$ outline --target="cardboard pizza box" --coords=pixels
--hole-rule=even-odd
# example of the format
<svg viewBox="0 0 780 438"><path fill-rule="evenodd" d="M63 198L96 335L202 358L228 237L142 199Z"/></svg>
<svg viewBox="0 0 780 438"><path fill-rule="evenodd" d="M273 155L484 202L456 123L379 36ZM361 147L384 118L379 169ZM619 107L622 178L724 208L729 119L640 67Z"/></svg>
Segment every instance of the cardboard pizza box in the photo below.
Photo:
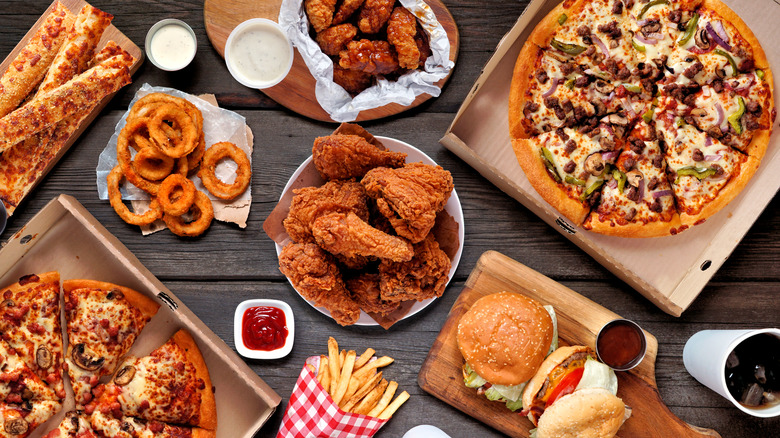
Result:
<svg viewBox="0 0 780 438"><path fill-rule="evenodd" d="M186 328L195 340L208 367L215 393L218 419L217 438L252 437L274 412L281 399L231 348L210 329L168 289L114 236L107 230L72 196L61 195L50 202L23 227L7 241L0 251L0 288L15 283L21 276L57 270L63 280L82 278L105 281L128 287L147 294L160 304L158 312L144 328L128 354L139 356L146 355L164 343L179 329ZM34 431L30 438L39 437L59 424L65 413L75 407L69 383L65 385L68 395L60 413Z"/></svg>
<svg viewBox="0 0 780 438"><path fill-rule="evenodd" d="M508 99L512 74L516 59L527 38L537 23L558 4L561 0L533 0L511 30L501 41L465 100L451 125L440 142L501 189L518 201L667 313L679 316L685 311L732 252L773 197L780 187L780 128L775 124L768 149L759 169L743 191L727 206L703 223L674 236L645 239L633 239L599 235L572 224L538 195L521 169L512 150L508 127ZM774 0L724 0L750 27L762 45L776 78L780 69L780 45L774 43L780 39L780 5ZM780 103L775 89L775 108Z"/></svg>

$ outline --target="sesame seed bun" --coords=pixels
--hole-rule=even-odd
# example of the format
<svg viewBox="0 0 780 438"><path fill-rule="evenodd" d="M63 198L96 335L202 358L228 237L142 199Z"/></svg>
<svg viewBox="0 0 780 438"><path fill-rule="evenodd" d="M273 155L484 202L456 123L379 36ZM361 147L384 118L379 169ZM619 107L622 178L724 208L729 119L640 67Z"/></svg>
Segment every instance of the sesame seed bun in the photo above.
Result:
<svg viewBox="0 0 780 438"><path fill-rule="evenodd" d="M457 334L457 341L461 353L474 371L492 384L505 385L516 385L526 382L536 373L551 345L553 333L553 324L549 313L536 301L520 294L508 292L501 292L483 297L475 302L471 308L464 314L459 322Z"/></svg>
<svg viewBox="0 0 780 438"><path fill-rule="evenodd" d="M537 372L525 387L522 396L523 406L528 407L532 406L535 398L547 379L550 373L559 365L572 355L579 352L587 351L590 349L585 346L566 346L557 349L547 357L539 367ZM536 417L537 413L533 412L529 412L528 417L535 425L537 422Z"/></svg>
<svg viewBox="0 0 780 438"><path fill-rule="evenodd" d="M537 438L613 438L627 417L627 410L623 401L605 389L599 388L585 388L559 398L554 404L547 408L539 420L537 430Z"/></svg>

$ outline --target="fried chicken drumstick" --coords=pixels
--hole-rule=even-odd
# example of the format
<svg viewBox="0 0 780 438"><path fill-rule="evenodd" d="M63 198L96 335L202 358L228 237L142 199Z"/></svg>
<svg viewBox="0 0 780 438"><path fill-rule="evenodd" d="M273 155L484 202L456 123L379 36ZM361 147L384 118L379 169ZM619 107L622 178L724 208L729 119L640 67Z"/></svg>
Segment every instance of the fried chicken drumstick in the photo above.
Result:
<svg viewBox="0 0 780 438"><path fill-rule="evenodd" d="M367 196L365 191L359 183L352 181L331 181L320 187L307 187L295 190L295 195L292 201L288 215L283 222L284 227L292 240L298 243L314 242L311 226L319 215L337 211L352 211L361 219L368 220L369 216L367 205Z"/></svg>
<svg viewBox="0 0 780 438"><path fill-rule="evenodd" d="M318 137L314 142L312 150L313 161L321 176L326 180L357 178L361 178L370 170L377 167L388 167L395 168L404 166L407 154L382 150L370 143L363 137L356 135L344 135L337 134L323 137Z"/></svg>
<svg viewBox="0 0 780 438"><path fill-rule="evenodd" d="M312 226L312 230L316 243L328 252L345 256L351 258L356 256L375 257L400 262L410 260L414 254L411 244L404 239L389 235L373 227L353 213L334 212L317 217Z"/></svg>
<svg viewBox="0 0 780 438"><path fill-rule="evenodd" d="M399 301L414 300L421 301L442 295L446 286L451 265L450 259L440 248L433 234L429 233L422 242L414 244L414 256L409 262L394 262L387 260L383 260L379 267L380 281L380 291L382 300L389 301Z"/></svg>

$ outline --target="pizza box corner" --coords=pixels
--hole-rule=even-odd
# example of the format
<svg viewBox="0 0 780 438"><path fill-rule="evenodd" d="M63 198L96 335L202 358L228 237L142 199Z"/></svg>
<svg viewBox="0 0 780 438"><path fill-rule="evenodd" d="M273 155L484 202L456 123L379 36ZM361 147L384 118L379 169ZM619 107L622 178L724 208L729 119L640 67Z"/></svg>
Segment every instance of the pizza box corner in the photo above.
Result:
<svg viewBox="0 0 780 438"><path fill-rule="evenodd" d="M110 282L131 288L148 295L160 304L158 312L146 326L128 354L139 356L148 354L162 344L180 328L185 328L192 334L207 364L215 392L218 420L217 437L252 437L273 414L282 399L233 350L210 329L168 289L114 236L107 230L73 196L61 195L51 201L15 234L8 239L0 250L0 287L12 284L24 275L58 270L62 279L86 278ZM75 408L73 397L69 395L60 413L34 431L33 437L56 427L66 412Z"/></svg>
<svg viewBox="0 0 780 438"><path fill-rule="evenodd" d="M667 313L678 317L686 310L729 256L780 188L780 129L776 124L760 168L742 192L726 207L703 223L674 236L643 239L634 239L600 235L582 229L568 221L538 195L521 169L513 152L509 135L507 103L515 60L527 38L537 23L558 4L561 0L532 0L511 30L503 37L440 142L501 189L514 198ZM751 28L766 52L773 71L780 72L780 46L773 42L780 40L780 5L772 0L724 0ZM775 108L780 103L775 91Z"/></svg>

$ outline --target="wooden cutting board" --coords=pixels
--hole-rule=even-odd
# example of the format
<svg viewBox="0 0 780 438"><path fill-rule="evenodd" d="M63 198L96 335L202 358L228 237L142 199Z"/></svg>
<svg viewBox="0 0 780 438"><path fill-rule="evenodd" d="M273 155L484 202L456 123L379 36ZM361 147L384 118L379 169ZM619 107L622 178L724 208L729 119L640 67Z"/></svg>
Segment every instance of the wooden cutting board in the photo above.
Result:
<svg viewBox="0 0 780 438"><path fill-rule="evenodd" d="M533 425L527 418L505 408L502 404L488 400L463 384L461 368L464 362L457 346L456 336L458 321L478 298L504 290L520 293L555 308L558 321L559 337L562 344L595 346L595 337L601 327L607 322L620 317L616 314L543 275L497 252L488 251L480 257L463 290L453 306L418 375L418 383L422 389L456 408L512 437L528 437ZM634 411L619 432L619 436L635 438L642 437L721 437L717 432L689 425L675 416L662 401L655 382L655 363L658 345L654 336L646 332L647 340L647 354L642 364L627 372L617 372L619 384L618 395Z"/></svg>
<svg viewBox="0 0 780 438"><path fill-rule="evenodd" d="M282 0L206 0L204 6L204 19L207 35L217 52L224 57L225 44L230 33L239 23L251 18L266 18L277 22ZM299 52L295 50L294 61L290 72L284 80L275 86L261 91L279 104L301 115L325 122L334 122L318 103L315 96L315 81ZM444 4L439 0L424 0L431 8L447 33L450 44L450 59L455 63L459 50L459 33L454 19ZM408 107L393 103L380 107L360 112L356 121L366 121L394 115L415 107L432 98L427 94L421 94ZM451 74L436 83L441 89Z"/></svg>

